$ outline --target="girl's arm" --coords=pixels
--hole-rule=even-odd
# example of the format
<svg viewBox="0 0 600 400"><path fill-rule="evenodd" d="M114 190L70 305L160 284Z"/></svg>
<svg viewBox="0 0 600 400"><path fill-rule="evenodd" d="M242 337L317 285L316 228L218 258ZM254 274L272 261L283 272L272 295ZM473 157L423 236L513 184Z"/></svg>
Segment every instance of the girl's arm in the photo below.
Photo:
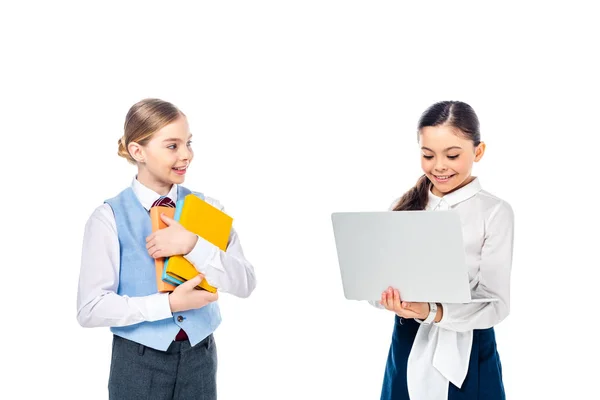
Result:
<svg viewBox="0 0 600 400"><path fill-rule="evenodd" d="M121 296L116 293L119 284L120 256L118 237L114 217L112 210L108 204L104 204L96 209L87 222L85 228L83 243L77 301L77 319L82 327L121 326L130 325L145 321L154 321L172 317L168 293L159 293L141 297L135 297Z"/></svg>
<svg viewBox="0 0 600 400"><path fill-rule="evenodd" d="M494 297L500 300L495 302L460 304L442 304L443 314L440 322L436 323L439 327L453 331L462 332L474 329L484 329L494 326L506 318L510 310L510 280L513 251L514 229L514 216L512 208L508 203L502 202L493 211L485 228L486 232L481 255L479 276L475 278L478 282L475 293L479 297Z"/></svg>
<svg viewBox="0 0 600 400"><path fill-rule="evenodd" d="M184 257L193 264L198 271L204 275L209 284L217 288L221 291L241 298L245 298L250 296L256 286L256 281L254 269L251 263L245 258L239 238L235 230L232 229L226 251L223 251L209 242L199 236L194 248ZM223 211L223 206L216 200L207 197L205 201Z"/></svg>

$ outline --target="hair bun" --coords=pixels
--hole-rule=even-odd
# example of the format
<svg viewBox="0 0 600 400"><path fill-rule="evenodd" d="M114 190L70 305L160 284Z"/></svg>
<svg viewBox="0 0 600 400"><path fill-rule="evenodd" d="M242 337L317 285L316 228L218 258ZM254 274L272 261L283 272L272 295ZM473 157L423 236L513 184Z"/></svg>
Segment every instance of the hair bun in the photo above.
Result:
<svg viewBox="0 0 600 400"><path fill-rule="evenodd" d="M131 162L133 161L133 160L126 146L126 140L124 136L122 136L118 141L118 154L119 156L124 158Z"/></svg>

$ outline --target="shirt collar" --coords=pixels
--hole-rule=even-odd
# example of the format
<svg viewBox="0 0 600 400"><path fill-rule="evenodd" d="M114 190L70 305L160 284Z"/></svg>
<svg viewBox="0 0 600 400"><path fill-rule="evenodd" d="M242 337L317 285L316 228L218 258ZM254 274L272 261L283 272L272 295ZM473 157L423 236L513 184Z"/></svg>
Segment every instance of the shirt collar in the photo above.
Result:
<svg viewBox="0 0 600 400"><path fill-rule="evenodd" d="M142 205L146 210L150 210L151 207L154 202L162 196L144 185L137 180L137 176L135 176L132 181L132 185L131 186L134 193ZM168 194L167 195L173 202L177 203L177 193L178 189L176 184L173 184Z"/></svg>
<svg viewBox="0 0 600 400"><path fill-rule="evenodd" d="M475 177L472 182L455 191L441 197L434 195L430 190L428 193L428 208L433 209L437 208L442 201L447 204L448 207L451 207L464 201L472 197L482 190L479 178Z"/></svg>

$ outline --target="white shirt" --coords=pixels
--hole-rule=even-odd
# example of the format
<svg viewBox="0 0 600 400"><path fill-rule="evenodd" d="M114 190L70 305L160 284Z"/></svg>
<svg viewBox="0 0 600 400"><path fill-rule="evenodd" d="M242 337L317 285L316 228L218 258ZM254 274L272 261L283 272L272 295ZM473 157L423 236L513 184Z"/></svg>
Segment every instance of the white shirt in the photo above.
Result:
<svg viewBox="0 0 600 400"><path fill-rule="evenodd" d="M121 296L116 293L119 285L120 256L118 236L114 214L111 207L106 203L96 208L86 223L83 241L81 264L77 302L77 318L80 324L85 327L114 326L126 326L145 321L154 321L172 317L169 301L168 293L158 293L146 296L136 297ZM239 297L248 297L257 285L253 267L245 258L236 232L232 228L227 249L225 252L200 237L192 251L184 256L199 272L203 273L208 281L221 292L229 293ZM134 177L132 184L133 192L145 209L149 210L154 202L160 195L142 184ZM215 199L206 196L205 201L223 211L223 206ZM177 202L177 185L173 185L167 196Z"/></svg>
<svg viewBox="0 0 600 400"><path fill-rule="evenodd" d="M461 304L443 304L443 316L441 322L420 326L408 359L407 380L410 397L416 400L447 400L449 382L460 388L467 374L470 357L474 329L486 329L496 325L508 316L510 308L510 278L512 262L514 226L514 215L511 206L506 202L482 189L477 177L471 183L441 198L430 192L426 209L431 211L452 209L458 212L461 219L470 286L473 298L499 298L498 302L492 302ZM377 302L370 303L382 308Z"/></svg>

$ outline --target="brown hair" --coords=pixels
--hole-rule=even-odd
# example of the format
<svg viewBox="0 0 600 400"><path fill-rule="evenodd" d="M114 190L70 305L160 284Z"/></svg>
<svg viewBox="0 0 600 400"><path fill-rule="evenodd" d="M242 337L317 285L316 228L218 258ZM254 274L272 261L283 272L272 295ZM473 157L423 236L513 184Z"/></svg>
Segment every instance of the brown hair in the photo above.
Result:
<svg viewBox="0 0 600 400"><path fill-rule="evenodd" d="M174 121L181 116L186 116L176 107L171 103L158 99L148 98L140 101L133 105L127 113L124 125L124 135L118 140L118 155L124 158L132 164L136 164L136 162L128 151L128 146L132 141L143 146L146 145L154 133Z"/></svg>
<svg viewBox="0 0 600 400"><path fill-rule="evenodd" d="M419 121L418 128L419 133L423 127L431 127L445 125L450 126L457 129L462 136L473 141L474 145L478 146L480 142L479 120L475 112L471 106L463 102L457 101L443 101L430 106L422 115ZM419 179L414 187L404 194L393 208L393 211L420 210L424 210L428 203L429 193L432 183L426 175L422 175Z"/></svg>

